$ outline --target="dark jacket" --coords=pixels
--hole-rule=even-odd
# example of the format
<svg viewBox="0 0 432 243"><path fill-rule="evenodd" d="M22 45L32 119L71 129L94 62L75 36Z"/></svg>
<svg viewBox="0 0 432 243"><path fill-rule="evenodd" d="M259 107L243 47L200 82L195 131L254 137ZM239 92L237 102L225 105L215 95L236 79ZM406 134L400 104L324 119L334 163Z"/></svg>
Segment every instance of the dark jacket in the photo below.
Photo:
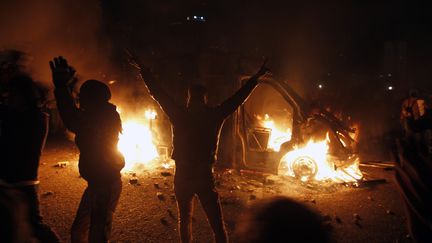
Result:
<svg viewBox="0 0 432 243"><path fill-rule="evenodd" d="M23 111L10 110L3 106L0 109L0 154L1 158L0 163L0 179L12 184L24 181L34 181L38 179L38 170L40 157L46 138L48 130L48 115L36 107L27 109Z"/></svg>
<svg viewBox="0 0 432 243"><path fill-rule="evenodd" d="M57 87L55 90L55 95L59 112L62 119L66 127L76 135L75 142L80 151L79 166L80 175L86 180L91 183L102 183L112 181L120 177L120 172L124 165L124 158L117 149L118 137L122 129L120 117L116 110L115 106L109 103L102 104L96 111L87 111L78 109L75 105L67 87Z"/></svg>

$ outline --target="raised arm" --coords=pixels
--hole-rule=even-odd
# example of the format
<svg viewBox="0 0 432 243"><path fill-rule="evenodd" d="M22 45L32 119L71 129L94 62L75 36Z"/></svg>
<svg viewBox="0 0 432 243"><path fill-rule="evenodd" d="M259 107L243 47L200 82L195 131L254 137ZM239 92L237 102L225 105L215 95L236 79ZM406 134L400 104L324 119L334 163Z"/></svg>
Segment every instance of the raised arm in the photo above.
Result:
<svg viewBox="0 0 432 243"><path fill-rule="evenodd" d="M258 72L250 78L248 80L243 86L230 97L217 107L217 108L222 116L225 117L229 116L232 113L241 105L242 105L249 96L258 83L259 78L269 72L269 70L266 66L266 60L265 60Z"/></svg>
<svg viewBox="0 0 432 243"><path fill-rule="evenodd" d="M131 57L130 64L135 67L139 71L140 75L153 99L157 102L168 116L169 117L175 116L176 111L180 108L178 106L175 102L158 83L156 79L153 74L149 68L141 64L138 58L134 57Z"/></svg>
<svg viewBox="0 0 432 243"><path fill-rule="evenodd" d="M68 87L68 83L72 81L74 78L75 71L72 67L68 65L67 60L60 56L56 58L49 62L52 73L52 77L55 88L54 93L56 99L57 107L63 122L68 129L73 132L76 132L77 128L78 118L78 110L74 102L70 91Z"/></svg>

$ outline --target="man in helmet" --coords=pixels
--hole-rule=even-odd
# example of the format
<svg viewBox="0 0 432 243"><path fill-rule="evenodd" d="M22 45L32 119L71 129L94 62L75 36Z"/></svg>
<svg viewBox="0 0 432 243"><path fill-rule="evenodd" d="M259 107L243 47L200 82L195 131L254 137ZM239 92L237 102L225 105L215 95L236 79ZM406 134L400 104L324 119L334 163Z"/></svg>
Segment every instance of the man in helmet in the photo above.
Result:
<svg viewBox="0 0 432 243"><path fill-rule="evenodd" d="M264 62L260 70L245 83L236 93L221 104L215 107L210 107L207 103L207 89L201 85L193 85L189 87L186 107L176 104L161 88L149 69L140 64L137 60L132 60L132 64L139 69L140 73L152 96L160 105L171 121L173 129L173 143L174 149L172 157L175 161L176 167L174 187L179 213L179 230L181 241L185 243L192 242L192 227L191 223L194 197L198 196L212 228L216 242L221 243L228 241L223 219L219 196L215 188L213 172L213 165L216 159L220 131L225 119L231 114L245 101L256 86L260 77L266 74L268 70Z"/></svg>
<svg viewBox="0 0 432 243"><path fill-rule="evenodd" d="M56 57L50 64L55 88L54 92L61 117L66 127L76 135L75 142L80 151L79 166L80 175L88 182L88 186L84 192L71 231L71 242L95 242L100 243L109 241L112 219L122 188L120 171L124 166L124 159L117 149L118 136L122 129L120 117L114 105L109 102L111 94L107 85L100 81L90 80L85 81L80 88L79 97L79 109L74 103L67 85L74 77L75 70L71 67L63 57Z"/></svg>

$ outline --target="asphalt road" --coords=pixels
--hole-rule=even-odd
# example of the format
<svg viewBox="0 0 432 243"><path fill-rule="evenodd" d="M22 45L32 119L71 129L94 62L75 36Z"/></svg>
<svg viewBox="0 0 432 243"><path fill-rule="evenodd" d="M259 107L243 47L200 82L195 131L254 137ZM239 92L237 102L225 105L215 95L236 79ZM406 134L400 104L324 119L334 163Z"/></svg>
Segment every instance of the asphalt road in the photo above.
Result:
<svg viewBox="0 0 432 243"><path fill-rule="evenodd" d="M385 170L378 168L363 168L369 178L380 178L387 179L385 183L360 188L338 185L329 186L305 185L294 180L284 179L275 179L270 183L261 176L253 176L230 171L226 171L218 176L220 184L218 188L222 198L223 209L230 236L232 242L236 242L235 229L237 218L243 213L249 204L264 198L279 195L287 196L302 202L323 215L323 220L328 225L335 242L377 242L381 243L392 242L413 242L407 235L403 206L393 178L393 171ZM123 175L123 192L114 219L113 225L112 242L179 242L178 238L176 218L176 205L173 196L173 174L166 176L161 175L161 171L172 172L169 170L159 169L151 171L141 171L137 173L138 184L130 184L131 175L127 174ZM65 243L70 241L69 230L82 193L86 185L85 181L80 177L77 168L78 153L72 144L50 141L43 152L40 170L41 192L41 206L45 221L55 229ZM199 242L212 242L211 230L200 206L196 203L193 225L194 241ZM70 162L65 168L55 167L57 163L63 161Z"/></svg>

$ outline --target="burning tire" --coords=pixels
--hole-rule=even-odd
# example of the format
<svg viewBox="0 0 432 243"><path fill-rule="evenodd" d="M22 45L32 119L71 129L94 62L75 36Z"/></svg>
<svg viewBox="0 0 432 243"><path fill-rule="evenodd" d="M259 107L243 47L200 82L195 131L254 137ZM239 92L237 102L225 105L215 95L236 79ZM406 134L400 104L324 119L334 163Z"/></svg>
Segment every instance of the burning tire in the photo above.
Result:
<svg viewBox="0 0 432 243"><path fill-rule="evenodd" d="M314 178L317 173L318 169L318 165L314 159L308 156L302 156L295 159L291 164L290 162L288 170L292 172L294 176L302 181L308 181Z"/></svg>

